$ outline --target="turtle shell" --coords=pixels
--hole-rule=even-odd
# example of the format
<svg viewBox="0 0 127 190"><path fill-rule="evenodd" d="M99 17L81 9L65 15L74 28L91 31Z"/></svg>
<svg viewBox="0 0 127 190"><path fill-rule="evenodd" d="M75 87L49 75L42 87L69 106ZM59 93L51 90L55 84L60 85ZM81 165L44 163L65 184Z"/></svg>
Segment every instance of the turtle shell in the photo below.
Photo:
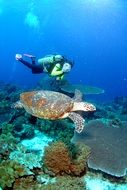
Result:
<svg viewBox="0 0 127 190"><path fill-rule="evenodd" d="M48 119L57 119L61 117L62 117L63 114L71 111L73 107L73 101L71 98L64 94L58 92L50 91L44 91L43 90L39 91L25 92L20 95L20 100L23 106L26 111L34 116L41 118Z"/></svg>

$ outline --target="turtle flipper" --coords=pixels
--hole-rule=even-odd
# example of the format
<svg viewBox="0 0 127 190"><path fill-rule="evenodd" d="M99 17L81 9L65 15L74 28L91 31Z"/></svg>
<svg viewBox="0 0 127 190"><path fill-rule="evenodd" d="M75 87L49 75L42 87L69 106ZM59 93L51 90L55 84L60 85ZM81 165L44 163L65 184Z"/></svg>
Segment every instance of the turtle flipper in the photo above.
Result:
<svg viewBox="0 0 127 190"><path fill-rule="evenodd" d="M75 102L81 102L82 100L82 96L83 96L80 90L76 89L75 88L75 93L73 98Z"/></svg>
<svg viewBox="0 0 127 190"><path fill-rule="evenodd" d="M84 127L84 124L85 120L78 114L74 112L70 112L72 113L69 113L68 117L73 121L76 127L75 126L75 130L77 133L81 133Z"/></svg>

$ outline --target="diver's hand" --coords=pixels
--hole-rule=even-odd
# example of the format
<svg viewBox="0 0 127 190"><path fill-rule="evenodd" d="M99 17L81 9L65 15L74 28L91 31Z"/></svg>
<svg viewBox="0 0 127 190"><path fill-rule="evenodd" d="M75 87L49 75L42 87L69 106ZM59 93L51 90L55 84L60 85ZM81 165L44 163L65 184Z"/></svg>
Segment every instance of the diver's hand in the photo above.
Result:
<svg viewBox="0 0 127 190"><path fill-rule="evenodd" d="M20 54L16 54L15 57L16 60L22 59L22 55Z"/></svg>

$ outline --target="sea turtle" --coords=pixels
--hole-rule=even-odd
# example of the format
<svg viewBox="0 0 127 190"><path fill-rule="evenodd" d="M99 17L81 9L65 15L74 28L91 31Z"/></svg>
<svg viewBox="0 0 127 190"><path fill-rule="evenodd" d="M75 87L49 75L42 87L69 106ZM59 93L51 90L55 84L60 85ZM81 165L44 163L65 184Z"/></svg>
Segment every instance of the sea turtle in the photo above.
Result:
<svg viewBox="0 0 127 190"><path fill-rule="evenodd" d="M77 113L74 112L79 110L84 111L95 111L96 109L94 105L90 103L82 101L82 95L80 91L78 90L75 91L75 96L72 98L62 93L57 92L53 91L44 90L40 90L38 91L34 91L21 93L20 96L20 101L17 102L14 107L20 108L22 107L30 114L39 118L54 120L58 119L69 118L73 121L76 127L75 126L75 130L79 133L83 130L84 126L84 121L85 121L82 116Z"/></svg>

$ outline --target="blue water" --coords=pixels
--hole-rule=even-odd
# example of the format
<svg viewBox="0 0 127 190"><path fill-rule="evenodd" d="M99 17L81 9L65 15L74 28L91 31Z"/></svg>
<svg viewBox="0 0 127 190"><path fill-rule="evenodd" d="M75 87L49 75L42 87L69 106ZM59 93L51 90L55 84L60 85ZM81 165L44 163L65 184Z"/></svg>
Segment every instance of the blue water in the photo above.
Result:
<svg viewBox="0 0 127 190"><path fill-rule="evenodd" d="M75 66L71 72L67 77L70 82L78 84L84 84L101 87L101 88L105 89L105 93L104 98L109 99L118 96L123 96L127 95L127 2L123 0L80 0L76 1L72 0L19 0L21 1L0 0L0 80L4 80L6 82L10 82L25 86L36 85L39 80L43 77L43 74L33 75L30 70L20 63L15 61L15 53L28 53L36 55L39 58L47 54L56 53L62 54L75 61Z"/></svg>

